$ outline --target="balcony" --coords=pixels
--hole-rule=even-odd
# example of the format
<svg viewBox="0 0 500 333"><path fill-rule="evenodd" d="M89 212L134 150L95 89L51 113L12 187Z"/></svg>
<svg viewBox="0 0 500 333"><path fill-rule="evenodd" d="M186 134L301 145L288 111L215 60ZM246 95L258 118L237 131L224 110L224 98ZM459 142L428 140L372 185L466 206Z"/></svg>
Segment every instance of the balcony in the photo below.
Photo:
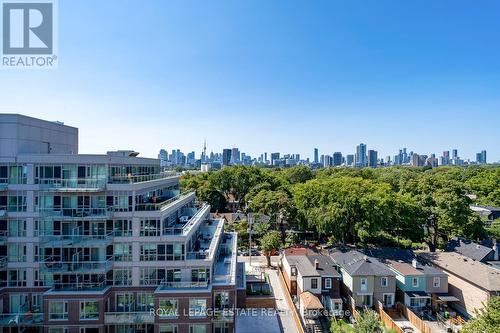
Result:
<svg viewBox="0 0 500 333"><path fill-rule="evenodd" d="M37 184L40 184L40 189L46 191L69 192L99 192L104 190L106 185L106 179L89 179L85 178L63 179L52 179L54 178L46 179L40 178L36 180Z"/></svg>
<svg viewBox="0 0 500 333"><path fill-rule="evenodd" d="M163 172L163 173L143 175L116 176L110 176L107 181L112 184L132 184L145 182L157 180L161 179L176 178L180 176L180 173L172 172Z"/></svg>
<svg viewBox="0 0 500 333"><path fill-rule="evenodd" d="M5 243L7 240L8 235L8 231L6 230L0 230L0 245L5 245Z"/></svg>
<svg viewBox="0 0 500 333"><path fill-rule="evenodd" d="M7 256L0 256L0 269L5 269L7 268L8 258Z"/></svg>
<svg viewBox="0 0 500 333"><path fill-rule="evenodd" d="M112 214L105 208L64 208L56 210L53 208L39 208L38 211L41 217L48 218L67 220L101 220L109 218Z"/></svg>
<svg viewBox="0 0 500 333"><path fill-rule="evenodd" d="M77 246L84 247L98 247L107 246L112 244L113 238L113 232L103 235L39 235L40 242L46 246L55 247L73 247ZM0 245L1 243L1 237L0 239Z"/></svg>
<svg viewBox="0 0 500 333"><path fill-rule="evenodd" d="M135 209L137 211L157 211L161 210L166 207L170 204L175 202L188 196L194 194L194 191L188 191L180 194L176 196L169 198L163 199L163 201L154 203L140 203L136 204Z"/></svg>
<svg viewBox="0 0 500 333"><path fill-rule="evenodd" d="M0 326L27 327L43 326L44 320L43 313L35 313L27 312L25 313L18 313L0 314Z"/></svg>
<svg viewBox="0 0 500 333"><path fill-rule="evenodd" d="M156 290L156 292L167 291L173 291L181 289L187 289L191 290L200 289L207 289L209 285L209 281L199 282L193 282L189 281L183 282L170 282L162 281Z"/></svg>
<svg viewBox="0 0 500 333"><path fill-rule="evenodd" d="M212 318L213 323L214 322L223 322L230 323L234 322L234 314L235 314L233 309L222 309L220 310L214 310Z"/></svg>
<svg viewBox="0 0 500 333"><path fill-rule="evenodd" d="M60 261L56 260L52 257L50 257L40 262L40 271L45 272L60 273L64 274L79 273L85 273L92 274L105 273L112 269L113 263L113 258L110 258L104 261Z"/></svg>
<svg viewBox="0 0 500 333"><path fill-rule="evenodd" d="M107 288L107 283L103 280L99 281L93 282L85 281L87 282L62 282L56 281L53 283L53 287L52 291L101 291Z"/></svg>
<svg viewBox="0 0 500 333"><path fill-rule="evenodd" d="M104 320L106 325L113 324L136 324L144 323L153 324L154 322L155 316L148 311L146 312L106 312Z"/></svg>

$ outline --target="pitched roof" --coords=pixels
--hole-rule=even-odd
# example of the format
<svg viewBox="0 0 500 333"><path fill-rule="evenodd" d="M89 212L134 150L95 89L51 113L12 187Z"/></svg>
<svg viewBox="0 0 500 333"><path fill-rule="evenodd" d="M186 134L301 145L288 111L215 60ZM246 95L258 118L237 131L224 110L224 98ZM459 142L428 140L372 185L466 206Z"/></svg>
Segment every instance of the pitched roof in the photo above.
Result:
<svg viewBox="0 0 500 333"><path fill-rule="evenodd" d="M323 306L317 296L308 291L307 291L300 294L299 297L303 305L306 310L319 309L323 309Z"/></svg>
<svg viewBox="0 0 500 333"><path fill-rule="evenodd" d="M425 274L422 270L419 270L408 263L395 261L393 260L389 260L385 263L387 264L402 275L405 276L411 275L412 276L420 276Z"/></svg>
<svg viewBox="0 0 500 333"><path fill-rule="evenodd" d="M489 255L495 251L493 249L479 244L463 238L455 238L450 240L446 246L444 251L454 251L467 257L479 261L483 261Z"/></svg>
<svg viewBox="0 0 500 333"><path fill-rule="evenodd" d="M467 257L455 252L420 252L418 256L431 263L483 289L489 291L500 291L500 270L476 260Z"/></svg>
<svg viewBox="0 0 500 333"><path fill-rule="evenodd" d="M340 277L340 274L336 270L334 261L328 256L318 253L306 248L293 248L294 252L290 249L284 250L285 257L289 264L295 266L302 276L317 276ZM318 264L318 268L316 268L316 260Z"/></svg>
<svg viewBox="0 0 500 333"><path fill-rule="evenodd" d="M379 248L375 249L368 249L360 250L366 254L377 258L384 263L386 260L391 261L395 261L404 263L409 264L413 264L414 259L418 260L417 255L413 251L408 249L386 248ZM424 263L420 261L417 270L421 271L427 275L446 275L443 271L428 264Z"/></svg>
<svg viewBox="0 0 500 333"><path fill-rule="evenodd" d="M395 276L395 273L377 259L368 256L356 250L332 250L330 253L331 258L351 276L368 276L372 275L377 276Z"/></svg>

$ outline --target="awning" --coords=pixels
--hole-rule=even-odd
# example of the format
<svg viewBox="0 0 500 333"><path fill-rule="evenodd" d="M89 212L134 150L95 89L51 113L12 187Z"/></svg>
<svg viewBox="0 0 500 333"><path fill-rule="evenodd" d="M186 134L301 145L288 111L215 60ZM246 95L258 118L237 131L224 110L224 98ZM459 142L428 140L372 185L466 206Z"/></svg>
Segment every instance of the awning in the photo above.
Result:
<svg viewBox="0 0 500 333"><path fill-rule="evenodd" d="M425 292L421 291L410 291L405 293L411 298L431 298L431 296Z"/></svg>
<svg viewBox="0 0 500 333"><path fill-rule="evenodd" d="M448 302L456 302L460 301L459 299L454 296L450 295L438 295L437 297L439 301Z"/></svg>

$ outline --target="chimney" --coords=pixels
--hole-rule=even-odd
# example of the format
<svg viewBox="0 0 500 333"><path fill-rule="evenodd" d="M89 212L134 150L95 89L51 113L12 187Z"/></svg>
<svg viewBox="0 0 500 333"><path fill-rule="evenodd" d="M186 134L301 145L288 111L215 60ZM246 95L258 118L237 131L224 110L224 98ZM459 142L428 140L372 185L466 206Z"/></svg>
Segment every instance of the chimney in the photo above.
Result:
<svg viewBox="0 0 500 333"><path fill-rule="evenodd" d="M315 258L314 265L315 263L315 268L316 270L319 269L319 261L316 259Z"/></svg>
<svg viewBox="0 0 500 333"><path fill-rule="evenodd" d="M413 259L412 260L412 266L417 269L421 268L421 266L417 259L415 258Z"/></svg>

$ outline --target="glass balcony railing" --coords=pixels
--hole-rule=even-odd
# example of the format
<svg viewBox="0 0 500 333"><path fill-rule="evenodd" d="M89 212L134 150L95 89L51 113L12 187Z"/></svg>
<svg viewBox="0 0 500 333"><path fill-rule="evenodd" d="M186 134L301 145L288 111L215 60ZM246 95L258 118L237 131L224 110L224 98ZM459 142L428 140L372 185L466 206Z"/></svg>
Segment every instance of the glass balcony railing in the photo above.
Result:
<svg viewBox="0 0 500 333"><path fill-rule="evenodd" d="M0 244L2 244L6 242L7 240L8 235L8 231L6 230L0 230Z"/></svg>
<svg viewBox="0 0 500 333"><path fill-rule="evenodd" d="M154 323L155 316L148 311L144 311L140 312L105 312L105 324L127 324L142 323L146 323L150 324Z"/></svg>
<svg viewBox="0 0 500 333"><path fill-rule="evenodd" d="M63 208L55 210L54 208L39 208L38 210L39 214L43 217L50 217L66 219L104 219L110 216L110 212L105 208Z"/></svg>
<svg viewBox="0 0 500 333"><path fill-rule="evenodd" d="M100 291L108 287L106 281L102 280L103 281L89 282L91 281L81 282L64 282L54 281L52 290L57 291Z"/></svg>
<svg viewBox="0 0 500 333"><path fill-rule="evenodd" d="M167 199L163 199L163 201L155 203L140 203L136 204L136 211L153 211L160 210L170 204L176 201L188 196L193 193L195 192L193 191L188 191Z"/></svg>
<svg viewBox="0 0 500 333"><path fill-rule="evenodd" d="M114 261L112 257L104 261L64 261L56 260L52 257L50 257L40 262L40 271L46 272L59 273L76 273L80 272L85 273L105 273L112 269L113 263Z"/></svg>
<svg viewBox="0 0 500 333"><path fill-rule="evenodd" d="M4 217L7 216L7 206L3 205L0 205L0 217Z"/></svg>
<svg viewBox="0 0 500 333"><path fill-rule="evenodd" d="M162 281L159 285L158 289L163 291L164 290L188 289L204 289L208 287L209 286L209 282L208 281L198 282L187 281L183 282L172 282Z"/></svg>
<svg viewBox="0 0 500 333"><path fill-rule="evenodd" d="M39 241L45 245L58 246L83 246L90 245L99 246L97 245L103 246L111 244L113 240L114 232L108 232L110 233L99 235L39 235Z"/></svg>
<svg viewBox="0 0 500 333"><path fill-rule="evenodd" d="M38 313L26 312L24 313L18 313L0 314L0 326L7 326L26 327L43 326L44 322L44 317L43 313Z"/></svg>
<svg viewBox="0 0 500 333"><path fill-rule="evenodd" d="M7 190L8 186L8 179L6 178L0 178L0 191Z"/></svg>
<svg viewBox="0 0 500 333"><path fill-rule="evenodd" d="M106 178L99 179L85 178L63 179L55 179L51 178L47 179L43 178L36 179L36 183L39 184L41 189L59 191L74 191L78 190L87 191L97 191L104 190L106 183Z"/></svg>
<svg viewBox="0 0 500 333"><path fill-rule="evenodd" d="M130 184L150 181L169 178L178 177L182 174L174 172L164 172L156 174L138 175L116 176L109 176L108 179L109 183L116 184Z"/></svg>

